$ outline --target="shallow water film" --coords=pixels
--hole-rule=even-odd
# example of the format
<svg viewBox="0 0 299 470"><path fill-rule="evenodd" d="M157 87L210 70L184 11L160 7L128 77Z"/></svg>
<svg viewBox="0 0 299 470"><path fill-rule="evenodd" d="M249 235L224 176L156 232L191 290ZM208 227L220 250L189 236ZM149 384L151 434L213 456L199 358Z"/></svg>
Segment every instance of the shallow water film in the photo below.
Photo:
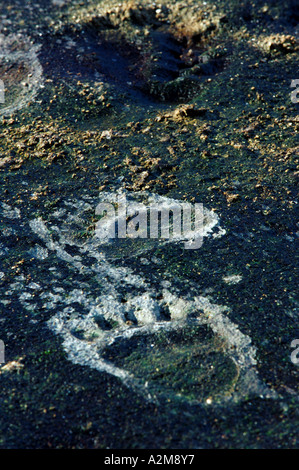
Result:
<svg viewBox="0 0 299 470"><path fill-rule="evenodd" d="M298 67L299 35L297 1L175 0L147 1L11 0L0 4L0 448L151 449L298 448L298 397L299 347L298 308L298 124L299 82Z"/></svg>

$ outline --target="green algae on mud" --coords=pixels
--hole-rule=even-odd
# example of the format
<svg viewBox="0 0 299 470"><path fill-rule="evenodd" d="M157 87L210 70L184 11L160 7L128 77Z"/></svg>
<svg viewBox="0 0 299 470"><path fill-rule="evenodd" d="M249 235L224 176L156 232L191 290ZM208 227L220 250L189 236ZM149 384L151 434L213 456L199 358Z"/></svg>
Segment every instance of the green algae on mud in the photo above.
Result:
<svg viewBox="0 0 299 470"><path fill-rule="evenodd" d="M116 365L121 366L134 373L134 375L147 383L151 393L162 393L168 401L181 397L193 402L205 402L212 403L218 396L222 396L225 391L230 392L238 378L238 370L235 363L223 354L223 343L204 327L187 326L183 329L170 333L162 333L155 335L127 340L122 340L104 350L103 357L115 361Z"/></svg>

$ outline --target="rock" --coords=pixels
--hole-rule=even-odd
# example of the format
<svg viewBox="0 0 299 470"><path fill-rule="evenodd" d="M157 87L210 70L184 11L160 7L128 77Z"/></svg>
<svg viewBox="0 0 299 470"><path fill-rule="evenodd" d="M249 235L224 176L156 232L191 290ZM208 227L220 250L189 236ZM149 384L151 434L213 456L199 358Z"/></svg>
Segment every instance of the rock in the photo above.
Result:
<svg viewBox="0 0 299 470"><path fill-rule="evenodd" d="M260 47L268 52L281 52L286 54L289 53L293 53L299 50L298 40L294 36L281 34L277 34L273 35L267 36L260 40L259 43Z"/></svg>

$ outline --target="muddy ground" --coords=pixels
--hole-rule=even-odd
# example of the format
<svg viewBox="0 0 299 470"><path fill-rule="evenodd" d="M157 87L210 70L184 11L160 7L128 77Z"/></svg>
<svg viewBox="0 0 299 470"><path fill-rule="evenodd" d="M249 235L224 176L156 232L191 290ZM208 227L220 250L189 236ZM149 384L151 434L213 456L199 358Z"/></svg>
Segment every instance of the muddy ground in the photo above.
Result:
<svg viewBox="0 0 299 470"><path fill-rule="evenodd" d="M0 78L4 85L0 99L0 336L5 346L5 361L0 366L0 448L192 448L298 448L298 363L291 359L293 340L298 339L297 256L298 103L292 97L292 81L298 79L298 9L295 0L279 1L143 1L115 2L55 0L0 2ZM97 204L118 193L145 203L155 199L166 205L172 200L204 204L207 230L200 249L186 249L183 242L128 240L102 244L95 237Z"/></svg>

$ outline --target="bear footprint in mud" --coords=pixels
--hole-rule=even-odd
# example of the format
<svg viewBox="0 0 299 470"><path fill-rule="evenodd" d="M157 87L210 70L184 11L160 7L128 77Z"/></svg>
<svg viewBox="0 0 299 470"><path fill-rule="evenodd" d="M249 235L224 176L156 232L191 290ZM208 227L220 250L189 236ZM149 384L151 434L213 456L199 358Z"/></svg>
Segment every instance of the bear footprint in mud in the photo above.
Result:
<svg viewBox="0 0 299 470"><path fill-rule="evenodd" d="M190 99L198 93L206 79L212 77L223 69L225 61L221 54L209 51L207 43L194 35L193 39L177 31L168 24L167 15L159 17L155 9L145 8L127 9L123 6L107 12L104 16L94 16L57 33L52 44L47 45L47 53L44 58L50 54L52 61L44 64L47 75L56 74L62 78L80 75L83 80L98 78L124 93L128 92L140 100L147 98L160 101L177 102ZM64 54L66 48L69 54ZM74 54L69 53L73 50Z"/></svg>

